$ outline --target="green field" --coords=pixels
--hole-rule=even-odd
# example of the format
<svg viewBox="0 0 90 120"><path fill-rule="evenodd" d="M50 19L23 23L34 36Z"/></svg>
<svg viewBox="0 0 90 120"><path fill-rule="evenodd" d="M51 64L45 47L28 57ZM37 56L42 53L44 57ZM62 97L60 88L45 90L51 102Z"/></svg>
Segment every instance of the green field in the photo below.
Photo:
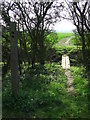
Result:
<svg viewBox="0 0 90 120"><path fill-rule="evenodd" d="M52 32L46 37L48 38L47 41L48 41L52 44L55 44L64 38L69 37L75 35L72 33L58 33L60 32L52 33Z"/></svg>
<svg viewBox="0 0 90 120"><path fill-rule="evenodd" d="M57 33L58 37L58 41L59 41L64 38L69 37L75 35L72 33Z"/></svg>

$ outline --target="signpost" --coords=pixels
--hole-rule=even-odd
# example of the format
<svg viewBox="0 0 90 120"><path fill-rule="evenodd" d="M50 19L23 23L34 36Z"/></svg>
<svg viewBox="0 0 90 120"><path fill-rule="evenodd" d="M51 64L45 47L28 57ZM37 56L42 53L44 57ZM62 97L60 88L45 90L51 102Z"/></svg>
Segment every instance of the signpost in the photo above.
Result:
<svg viewBox="0 0 90 120"><path fill-rule="evenodd" d="M62 65L63 69L70 69L70 65L69 56L68 57L65 53L63 56L62 54Z"/></svg>

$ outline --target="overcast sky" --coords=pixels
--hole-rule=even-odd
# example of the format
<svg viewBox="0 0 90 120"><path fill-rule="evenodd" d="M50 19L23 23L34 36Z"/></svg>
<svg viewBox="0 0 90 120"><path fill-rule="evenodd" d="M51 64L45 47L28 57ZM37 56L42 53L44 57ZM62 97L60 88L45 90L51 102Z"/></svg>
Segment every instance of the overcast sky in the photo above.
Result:
<svg viewBox="0 0 90 120"><path fill-rule="evenodd" d="M55 30L58 32L72 32L73 29L75 29L75 27L71 22L66 20L62 20L61 22L55 24L54 29Z"/></svg>
<svg viewBox="0 0 90 120"><path fill-rule="evenodd" d="M61 22L56 23L54 27L53 27L56 32L72 32L72 30L76 28L71 22L66 20L62 20ZM7 0L9 1L11 0Z"/></svg>

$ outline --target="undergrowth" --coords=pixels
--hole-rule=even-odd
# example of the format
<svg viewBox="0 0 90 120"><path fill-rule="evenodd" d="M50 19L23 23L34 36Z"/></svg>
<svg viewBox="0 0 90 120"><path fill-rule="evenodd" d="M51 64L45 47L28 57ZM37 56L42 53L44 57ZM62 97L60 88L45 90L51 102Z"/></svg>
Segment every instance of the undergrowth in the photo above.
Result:
<svg viewBox="0 0 90 120"><path fill-rule="evenodd" d="M66 82L67 80L63 70L60 65L60 63L56 63L48 64L47 63L43 66L37 65L35 69L30 68L26 70L26 72L20 77L19 84L20 88L19 90L19 94L17 99L14 99L11 92L10 77L10 75L9 74L5 80L3 80L3 118L24 118L49 118L85 118L89 117L87 107L88 103L86 95L87 91L87 79L83 74L84 69L81 67L82 68L76 67L71 67L71 71L72 73L75 77L74 76L75 93L70 96L67 94L66 89Z"/></svg>

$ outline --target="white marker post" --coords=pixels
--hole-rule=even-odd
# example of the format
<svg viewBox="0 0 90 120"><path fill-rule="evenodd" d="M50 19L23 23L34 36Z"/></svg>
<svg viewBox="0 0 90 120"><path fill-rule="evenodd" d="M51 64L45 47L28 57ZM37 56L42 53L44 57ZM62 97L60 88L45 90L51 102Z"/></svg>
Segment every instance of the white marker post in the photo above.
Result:
<svg viewBox="0 0 90 120"><path fill-rule="evenodd" d="M65 55L62 55L62 65L63 69L70 69L70 65L69 56L68 57L65 53Z"/></svg>

